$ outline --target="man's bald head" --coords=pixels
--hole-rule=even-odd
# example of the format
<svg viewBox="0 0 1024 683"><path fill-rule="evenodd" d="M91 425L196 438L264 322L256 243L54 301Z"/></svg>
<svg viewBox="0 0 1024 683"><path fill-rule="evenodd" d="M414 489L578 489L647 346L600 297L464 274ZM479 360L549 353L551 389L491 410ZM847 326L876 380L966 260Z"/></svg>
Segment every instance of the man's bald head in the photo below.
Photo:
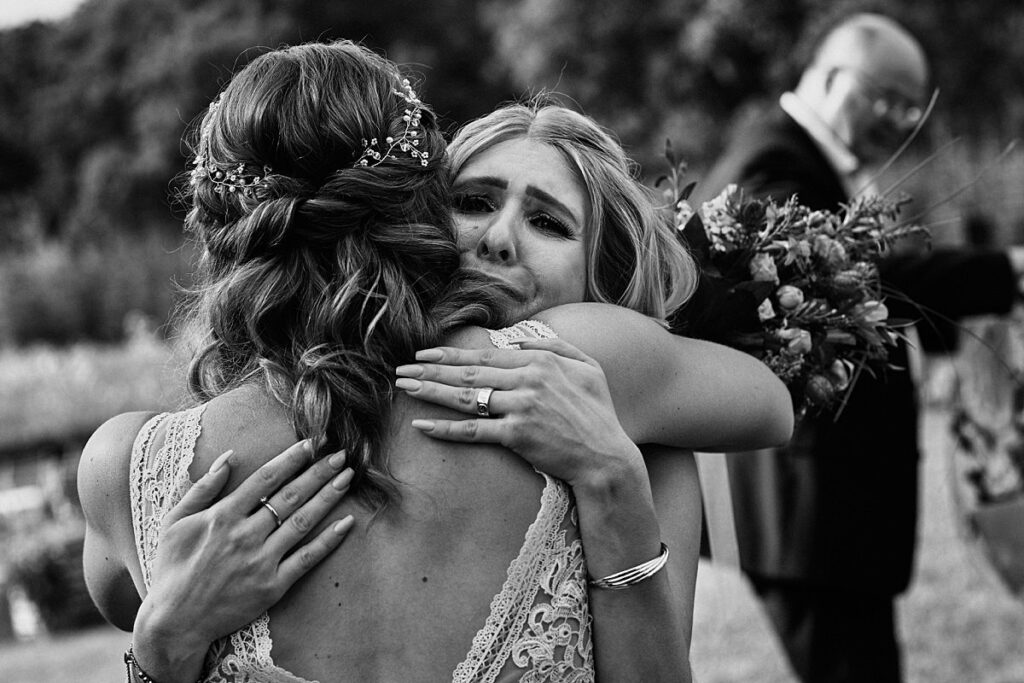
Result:
<svg viewBox="0 0 1024 683"><path fill-rule="evenodd" d="M918 40L897 22L884 15L865 13L852 15L837 25L821 41L810 64L802 75L797 92L851 149L864 163L876 163L893 153L915 120L927 94L929 71L925 53Z"/></svg>
<svg viewBox="0 0 1024 683"><path fill-rule="evenodd" d="M890 18L879 14L856 14L844 21L826 35L816 52L812 67L820 68L847 67L858 69L871 78L884 80L886 84L906 90L907 96L919 99L924 97L929 77L929 69L924 51L917 39L902 26Z"/></svg>

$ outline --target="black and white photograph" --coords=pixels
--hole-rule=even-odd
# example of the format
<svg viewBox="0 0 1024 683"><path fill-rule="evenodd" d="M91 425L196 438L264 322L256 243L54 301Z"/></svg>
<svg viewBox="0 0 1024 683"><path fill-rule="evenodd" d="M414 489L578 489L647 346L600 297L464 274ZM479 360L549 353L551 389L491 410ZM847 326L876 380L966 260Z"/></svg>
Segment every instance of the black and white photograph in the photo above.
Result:
<svg viewBox="0 0 1024 683"><path fill-rule="evenodd" d="M0 681L21 683L1024 683L1024 107L1024 5L1006 0L377 0L0 0Z"/></svg>

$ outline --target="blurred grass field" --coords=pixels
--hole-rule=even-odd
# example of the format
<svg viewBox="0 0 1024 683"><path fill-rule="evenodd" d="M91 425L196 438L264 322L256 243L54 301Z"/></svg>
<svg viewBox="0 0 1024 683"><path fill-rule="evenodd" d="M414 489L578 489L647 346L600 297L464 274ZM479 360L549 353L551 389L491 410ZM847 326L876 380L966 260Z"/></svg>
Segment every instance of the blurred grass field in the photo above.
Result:
<svg viewBox="0 0 1024 683"><path fill-rule="evenodd" d="M904 647L904 669L908 683L1021 683L1024 679L1024 602L1012 598L961 534L948 476L948 462L954 445L949 433L947 411L933 408L925 413L921 426L923 446L921 512L916 573L911 589L898 601L899 629ZM792 683L796 680L788 669L779 646L746 581L734 571L702 563L699 575L692 656L699 683Z"/></svg>
<svg viewBox="0 0 1024 683"><path fill-rule="evenodd" d="M926 413L922 425L924 449L919 552L915 580L910 591L899 601L899 624L905 652L904 664L908 683L1024 683L1024 603L1009 596L961 534L947 474L951 448L947 414L940 404ZM172 409L183 402L182 360L140 322L124 346L79 343L63 349L41 346L0 351L0 441L24 443L56 433L86 433L113 414L132 409ZM732 569L702 562L698 579L692 659L700 683L790 683L794 681L775 638L746 581ZM131 636L104 625L70 634L44 636L28 643L0 643L0 682L29 683L66 680L81 683L96 683L123 680L121 654Z"/></svg>
<svg viewBox="0 0 1024 683"><path fill-rule="evenodd" d="M161 410L179 405L185 398L182 361L139 320L125 345L113 345L80 343L64 348L39 345L26 348L0 347L0 446L31 443L36 440L91 433L97 426L113 415L130 410Z"/></svg>
<svg viewBox="0 0 1024 683"><path fill-rule="evenodd" d="M899 624L905 648L905 667L908 683L1020 683L1024 677L1024 603L1011 598L960 535L947 479L947 458L953 445L948 435L946 412L934 409L925 414L921 534L916 576L912 588L899 602ZM699 683L792 683L794 679L746 581L732 570L702 562L699 573L692 658ZM44 681L75 681L79 683L107 683L124 677L120 656L130 637L110 627L101 627L66 636L46 637L28 643L0 645L0 669L4 683L38 683Z"/></svg>

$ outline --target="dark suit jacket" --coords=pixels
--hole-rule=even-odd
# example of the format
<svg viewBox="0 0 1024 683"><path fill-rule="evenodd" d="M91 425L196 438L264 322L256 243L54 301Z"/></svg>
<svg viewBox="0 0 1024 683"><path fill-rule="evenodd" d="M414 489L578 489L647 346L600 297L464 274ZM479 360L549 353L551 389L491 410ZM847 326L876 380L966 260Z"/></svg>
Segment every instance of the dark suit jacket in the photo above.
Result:
<svg viewBox="0 0 1024 683"><path fill-rule="evenodd" d="M742 568L750 575L763 578L800 580L824 586L897 593L907 587L912 570L918 497L917 397L909 372L900 369L875 379L863 372L840 418L806 417L799 423L788 448L730 456L730 469ZM771 196L780 201L795 193L801 202L815 209L835 210L848 199L838 175L808 135L778 107L740 132L694 196L697 201L713 196L733 181L755 196ZM883 284L909 296L912 300L952 318L973 314L1008 312L1017 286L1008 258L1001 252L968 253L958 250L934 250L924 255L890 257L879 264ZM921 312L891 297L885 300L893 317L921 318ZM890 360L905 369L906 349L901 345Z"/></svg>

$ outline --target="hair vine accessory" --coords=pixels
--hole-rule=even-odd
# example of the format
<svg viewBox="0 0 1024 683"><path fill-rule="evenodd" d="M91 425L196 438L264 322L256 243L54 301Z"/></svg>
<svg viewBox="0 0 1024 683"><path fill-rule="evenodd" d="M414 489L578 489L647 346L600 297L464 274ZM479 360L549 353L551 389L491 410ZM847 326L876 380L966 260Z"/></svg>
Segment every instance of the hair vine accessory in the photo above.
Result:
<svg viewBox="0 0 1024 683"><path fill-rule="evenodd" d="M262 188L267 176L273 171L269 165L260 166L243 162L223 164L217 163L209 159L207 153L213 117L220 105L221 94L210 103L206 121L200 136L200 150L193 162L194 167L191 173L190 184L194 186L202 179L207 179L215 185L215 192L223 193L226 188L229 193L238 192L249 198L255 197L255 190ZM250 172L252 168L257 168L256 172Z"/></svg>
<svg viewBox="0 0 1024 683"><path fill-rule="evenodd" d="M375 167L387 159L396 159L395 150L398 150L420 160L421 166L427 166L429 156L428 152L419 149L419 129L423 106L407 78L401 81L401 90L393 90L394 94L402 97L409 106L405 110L402 118L405 122L405 130L397 139L391 136L384 138L384 144L388 146L381 152L379 140L375 137L370 140L362 139L364 150L360 156L353 165Z"/></svg>
<svg viewBox="0 0 1024 683"><path fill-rule="evenodd" d="M222 194L226 188L229 193L238 192L249 198L254 197L256 190L264 188L266 178L272 171L271 167L267 165L256 167L243 162L223 168L212 162L203 163L203 158L196 158L197 165L193 173L192 181L195 185L197 172L200 178L204 175L216 186L215 191ZM256 172L247 172L247 169L257 168Z"/></svg>

